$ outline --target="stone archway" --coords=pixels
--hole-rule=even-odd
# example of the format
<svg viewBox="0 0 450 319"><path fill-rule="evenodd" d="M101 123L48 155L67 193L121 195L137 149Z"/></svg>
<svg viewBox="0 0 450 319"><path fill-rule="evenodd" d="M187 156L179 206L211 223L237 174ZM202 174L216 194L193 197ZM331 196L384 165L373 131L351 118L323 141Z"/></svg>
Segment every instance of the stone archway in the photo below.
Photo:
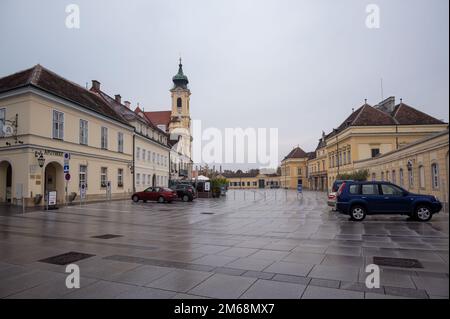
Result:
<svg viewBox="0 0 450 319"><path fill-rule="evenodd" d="M7 161L1 161L0 164L0 203L5 203L10 204L12 201L12 167L11 163Z"/></svg>
<svg viewBox="0 0 450 319"><path fill-rule="evenodd" d="M64 176L63 169L62 165L57 162L51 162L46 165L45 169L44 180L44 195L51 191L57 191L57 203L61 204L64 203L64 196L65 198L64 189Z"/></svg>

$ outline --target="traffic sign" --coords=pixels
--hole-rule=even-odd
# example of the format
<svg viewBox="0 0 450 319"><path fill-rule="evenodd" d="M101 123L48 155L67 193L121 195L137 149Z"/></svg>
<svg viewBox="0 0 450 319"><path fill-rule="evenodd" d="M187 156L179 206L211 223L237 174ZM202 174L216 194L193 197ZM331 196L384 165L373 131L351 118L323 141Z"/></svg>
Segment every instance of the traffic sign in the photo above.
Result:
<svg viewBox="0 0 450 319"><path fill-rule="evenodd" d="M63 157L65 161L68 160L66 161L70 160L70 153L66 152L64 152Z"/></svg>
<svg viewBox="0 0 450 319"><path fill-rule="evenodd" d="M297 188L298 192L298 193L302 193L302 184L298 184Z"/></svg>
<svg viewBox="0 0 450 319"><path fill-rule="evenodd" d="M64 173L69 173L69 165L64 165Z"/></svg>
<svg viewBox="0 0 450 319"><path fill-rule="evenodd" d="M85 183L82 183L80 186L80 196L82 200L83 198L83 201L86 197L86 187Z"/></svg>
<svg viewBox="0 0 450 319"><path fill-rule="evenodd" d="M68 173L65 174L65 179L66 181L70 181L71 177L72 176Z"/></svg>

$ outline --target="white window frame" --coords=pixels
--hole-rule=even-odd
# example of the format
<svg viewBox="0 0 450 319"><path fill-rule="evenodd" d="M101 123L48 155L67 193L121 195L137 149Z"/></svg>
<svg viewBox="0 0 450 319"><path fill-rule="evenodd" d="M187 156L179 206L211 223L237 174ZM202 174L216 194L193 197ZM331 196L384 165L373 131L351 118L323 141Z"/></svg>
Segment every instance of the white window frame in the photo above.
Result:
<svg viewBox="0 0 450 319"><path fill-rule="evenodd" d="M433 189L439 189L439 165L436 163L432 163L431 168L432 186Z"/></svg>
<svg viewBox="0 0 450 319"><path fill-rule="evenodd" d="M419 168L419 187L423 189L424 187L425 189L425 169L423 165L420 165Z"/></svg>
<svg viewBox="0 0 450 319"><path fill-rule="evenodd" d="M53 110L52 114L52 137L55 139L64 140L64 113L62 112L57 110Z"/></svg>
<svg viewBox="0 0 450 319"><path fill-rule="evenodd" d="M83 119L80 119L79 122L79 131L80 129L79 136L79 143L82 145L88 145L88 121Z"/></svg>
<svg viewBox="0 0 450 319"><path fill-rule="evenodd" d="M118 151L119 153L123 153L124 151L124 134L122 132L118 132Z"/></svg>
<svg viewBox="0 0 450 319"><path fill-rule="evenodd" d="M122 168L118 168L117 173L117 186L119 187L123 187L123 175L124 169Z"/></svg>
<svg viewBox="0 0 450 319"><path fill-rule="evenodd" d="M136 185L140 185L141 174L139 173L137 173L136 176Z"/></svg>
<svg viewBox="0 0 450 319"><path fill-rule="evenodd" d="M3 128L6 122L6 108L0 108L0 137L3 137L4 135Z"/></svg>
<svg viewBox="0 0 450 319"><path fill-rule="evenodd" d="M108 129L109 128L101 126L101 148L107 150L108 148Z"/></svg>
<svg viewBox="0 0 450 319"><path fill-rule="evenodd" d="M79 187L81 187L82 180L82 176L84 176L84 181L86 189L87 189L88 185L87 181L88 173L88 169L87 165L79 165ZM83 173L82 171L82 167L86 169L85 170Z"/></svg>
<svg viewBox="0 0 450 319"><path fill-rule="evenodd" d="M101 167L100 172L100 184L101 188L105 188L107 186L108 178L108 168L106 167Z"/></svg>
<svg viewBox="0 0 450 319"><path fill-rule="evenodd" d="M141 148L139 147L137 147L136 152L136 160L140 160L140 158Z"/></svg>

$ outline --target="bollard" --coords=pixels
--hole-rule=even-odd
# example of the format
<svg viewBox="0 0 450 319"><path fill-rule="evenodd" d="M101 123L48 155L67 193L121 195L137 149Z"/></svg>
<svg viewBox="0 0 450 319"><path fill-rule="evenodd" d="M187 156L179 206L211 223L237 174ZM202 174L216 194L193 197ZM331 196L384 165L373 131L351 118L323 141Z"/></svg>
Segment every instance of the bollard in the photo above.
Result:
<svg viewBox="0 0 450 319"><path fill-rule="evenodd" d="M254 202L256 199L256 191L254 191Z"/></svg>
<svg viewBox="0 0 450 319"><path fill-rule="evenodd" d="M246 199L246 193L244 189L244 202Z"/></svg>

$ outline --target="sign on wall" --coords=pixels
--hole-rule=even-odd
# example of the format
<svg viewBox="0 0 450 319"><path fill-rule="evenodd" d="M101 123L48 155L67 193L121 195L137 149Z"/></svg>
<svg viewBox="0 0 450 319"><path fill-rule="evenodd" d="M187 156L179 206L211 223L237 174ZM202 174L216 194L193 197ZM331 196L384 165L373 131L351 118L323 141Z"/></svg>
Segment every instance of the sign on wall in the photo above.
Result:
<svg viewBox="0 0 450 319"><path fill-rule="evenodd" d="M205 181L204 187L205 192L206 191L210 191L210 182L208 181L206 183Z"/></svg>

